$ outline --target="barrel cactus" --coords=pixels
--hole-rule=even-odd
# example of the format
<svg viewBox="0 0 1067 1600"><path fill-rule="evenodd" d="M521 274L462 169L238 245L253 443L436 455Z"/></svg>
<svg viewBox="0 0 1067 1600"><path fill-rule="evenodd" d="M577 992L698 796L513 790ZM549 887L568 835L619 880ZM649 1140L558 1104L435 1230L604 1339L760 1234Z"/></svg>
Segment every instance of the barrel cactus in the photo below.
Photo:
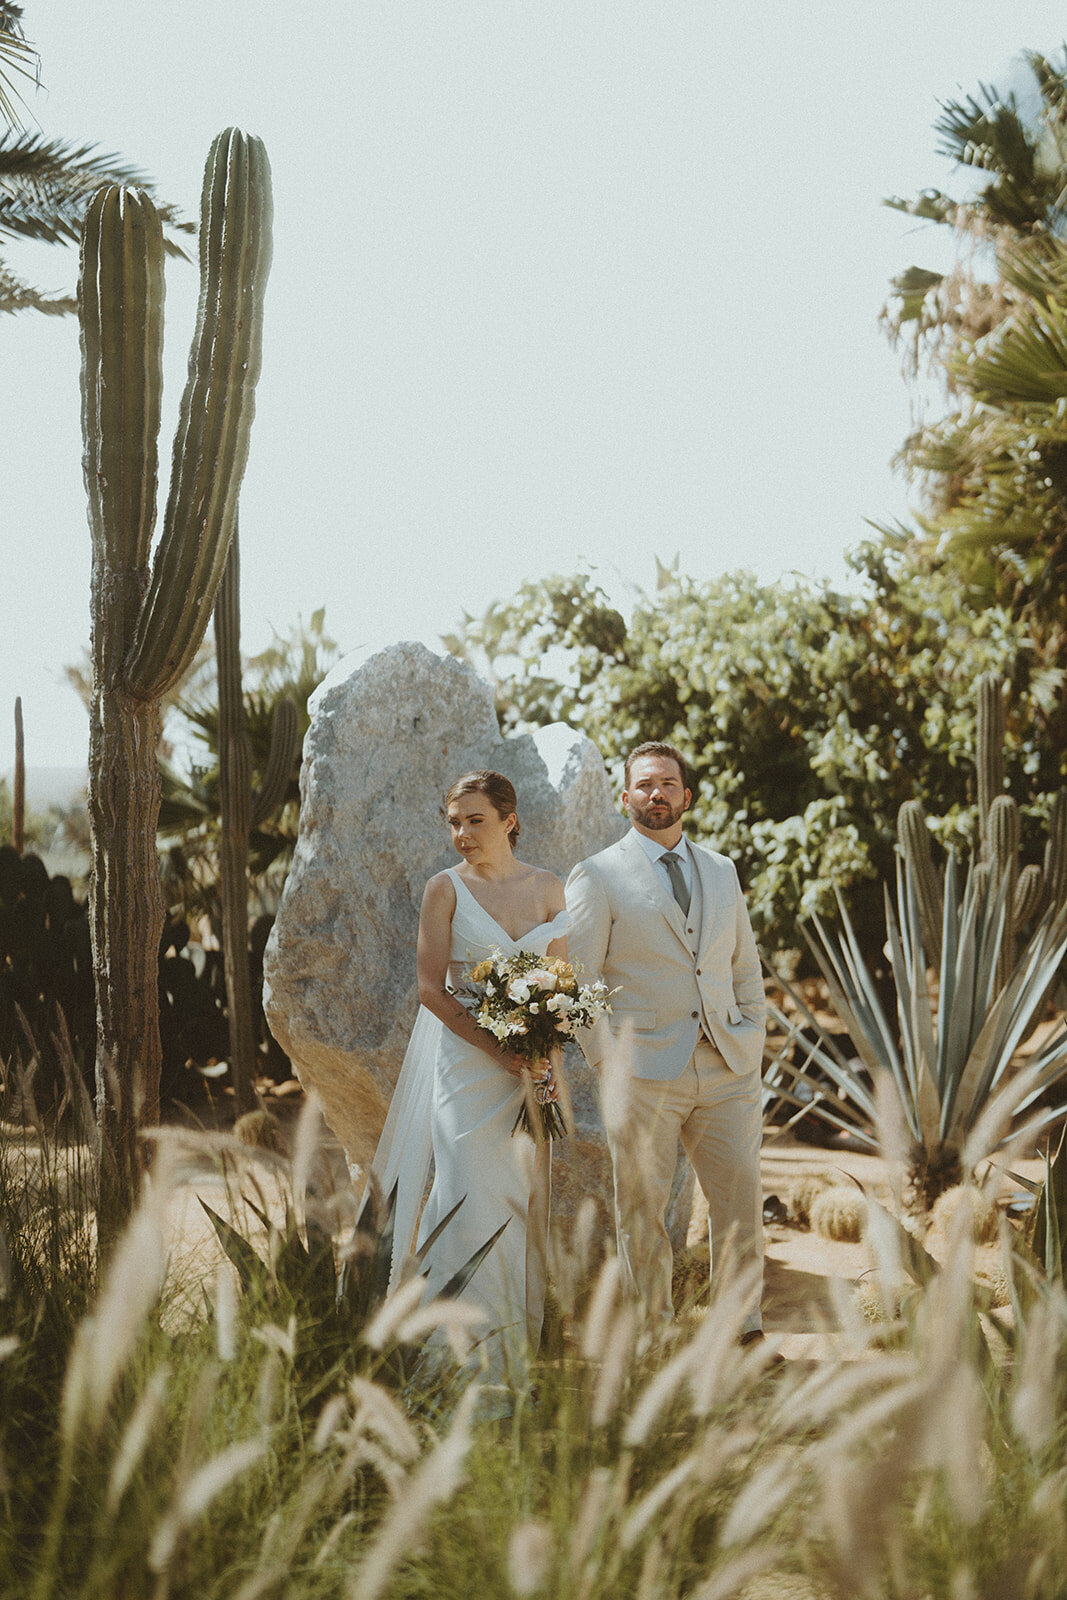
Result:
<svg viewBox="0 0 1067 1600"><path fill-rule="evenodd" d="M271 203L269 164L261 141L230 128L217 137L208 156L201 203L199 304L161 534L153 556L162 382L164 246L159 214L149 198L136 189L108 186L97 192L86 213L79 282L84 463L93 551L91 590L93 688L90 715L89 807L92 836L92 934L98 1017L96 1084L101 1154L101 1226L105 1234L127 1211L139 1186L139 1128L158 1119L160 1059L157 958L164 914L155 845L160 791L156 761L161 697L182 677L204 637L227 558L248 449L261 358L263 297L270 259Z"/></svg>

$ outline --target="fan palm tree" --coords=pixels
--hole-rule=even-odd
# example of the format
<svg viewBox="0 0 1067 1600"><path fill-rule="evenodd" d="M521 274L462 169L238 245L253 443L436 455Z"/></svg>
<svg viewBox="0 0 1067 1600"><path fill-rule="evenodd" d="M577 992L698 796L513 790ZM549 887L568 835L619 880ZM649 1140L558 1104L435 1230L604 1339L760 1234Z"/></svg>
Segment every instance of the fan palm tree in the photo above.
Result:
<svg viewBox="0 0 1067 1600"><path fill-rule="evenodd" d="M908 366L915 372L922 360L943 377L954 404L948 416L917 429L901 451L900 461L923 481L926 507L918 520L920 541L949 559L978 599L996 599L1027 619L1047 666L1065 666L1067 633L1067 51L1059 62L1031 52L1026 58L1033 93L1023 101L986 85L975 96L944 104L937 125L943 153L980 179L966 200L929 190L913 201L887 202L908 213L954 229L961 249L956 270L945 275L914 268L897 280L884 319L893 338L910 335Z"/></svg>
<svg viewBox="0 0 1067 1600"><path fill-rule="evenodd" d="M47 138L20 127L11 95L16 93L11 74L35 77L30 65L36 59L22 32L22 7L7 0L0 0L0 118L9 124L0 135L0 313L31 309L50 314L69 314L77 309L73 295L48 295L33 287L15 272L3 256L4 245L15 238L48 243L78 243L84 212L93 193L104 184L137 185L152 194L152 185L143 174L114 155L98 153L92 145ZM185 254L174 234L193 232L193 223L182 220L176 208L157 204L168 232L167 247L172 254Z"/></svg>

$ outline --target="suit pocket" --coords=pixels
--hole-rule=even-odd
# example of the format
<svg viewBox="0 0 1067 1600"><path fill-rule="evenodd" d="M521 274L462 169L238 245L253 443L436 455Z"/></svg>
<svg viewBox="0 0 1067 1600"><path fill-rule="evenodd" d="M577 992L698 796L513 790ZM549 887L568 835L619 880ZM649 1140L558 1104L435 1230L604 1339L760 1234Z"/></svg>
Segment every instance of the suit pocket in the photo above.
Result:
<svg viewBox="0 0 1067 1600"><path fill-rule="evenodd" d="M611 1023L616 1032L620 1031L624 1025L628 1024L636 1031L651 1031L655 1029L657 1022L657 1012L649 1010L636 1010L622 1009L615 1007L612 1012Z"/></svg>
<svg viewBox="0 0 1067 1600"><path fill-rule="evenodd" d="M738 1025L744 1020L742 1011L738 1005L735 1003L728 1006L726 1015L727 1021L730 1025Z"/></svg>

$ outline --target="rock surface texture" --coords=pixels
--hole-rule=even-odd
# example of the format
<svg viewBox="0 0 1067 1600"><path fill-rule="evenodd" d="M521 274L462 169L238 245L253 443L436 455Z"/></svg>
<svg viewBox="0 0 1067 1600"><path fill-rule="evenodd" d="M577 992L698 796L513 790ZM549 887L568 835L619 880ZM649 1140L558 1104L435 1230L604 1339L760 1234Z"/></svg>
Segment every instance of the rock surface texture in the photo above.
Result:
<svg viewBox="0 0 1067 1600"><path fill-rule="evenodd" d="M565 878L576 861L613 843L625 831L602 759L590 740L561 723L505 740L498 730L491 689L469 665L412 642L382 650L353 671L341 663L316 691L304 749L299 840L264 962L264 1003L269 1024L305 1087L314 1091L351 1164L365 1170L371 1161L417 1009L415 955L419 908L426 879L456 861L443 817L442 796L453 780L471 769L493 768L508 775L518 792L522 857ZM577 1133L553 1152L554 1217L572 1216L583 1196L592 1196L605 1223L610 1215L610 1164L604 1143L595 1076L575 1049L569 1049L567 1068ZM689 1197L680 1192L671 1232L684 1244Z"/></svg>

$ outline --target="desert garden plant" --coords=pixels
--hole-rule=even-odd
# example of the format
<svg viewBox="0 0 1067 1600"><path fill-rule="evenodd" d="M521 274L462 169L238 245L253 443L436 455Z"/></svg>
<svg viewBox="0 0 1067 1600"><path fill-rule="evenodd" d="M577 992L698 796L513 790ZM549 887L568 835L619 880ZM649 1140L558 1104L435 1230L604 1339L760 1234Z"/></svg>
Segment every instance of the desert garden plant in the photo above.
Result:
<svg viewBox="0 0 1067 1600"><path fill-rule="evenodd" d="M972 1134L995 1146L1026 1122L1033 1139L1067 1116L1067 1027L1059 1026L1030 1059L1024 1073L1015 1073L1012 1060L1040 1017L1042 1005L1067 950L1067 906L1050 909L1032 933L1003 983L997 975L1009 912L1010 874L997 883L984 881L972 863L961 892L959 870L951 859L946 873L939 967L932 983L914 864L905 858L898 863L895 907L887 889L885 904L888 959L896 998L896 1016L886 1016L877 982L866 961L843 905L837 930L816 919L804 932L855 1055L819 1023L795 986L783 983L795 1006L791 1017L772 1004L772 1015L787 1037L772 1068L778 1094L787 1104L803 1108L874 1152L883 1142L881 1091L889 1090L908 1139L912 1179L927 1205L989 1150L968 1145Z"/></svg>
<svg viewBox="0 0 1067 1600"><path fill-rule="evenodd" d="M91 710L89 805L92 833L92 934L98 1010L97 1093L101 1140L101 1231L110 1238L134 1202L140 1168L139 1128L158 1119L160 1056L155 964L164 914L155 845L160 783L156 763L161 697L184 674L206 631L227 557L247 453L260 362L263 297L270 256L270 178L263 143L231 128L215 139L206 166L201 212L201 292L186 389L181 402L172 478L160 539L152 559L162 378L163 236L158 212L140 191L111 187L97 193L86 216L79 283L85 470L93 544L92 617L93 695Z"/></svg>
<svg viewBox="0 0 1067 1600"><path fill-rule="evenodd" d="M236 1292L227 1263L199 1262L202 1290L178 1282L165 1260L173 1149L183 1137L183 1162L217 1155L223 1142L177 1132L162 1139L152 1181L91 1302L54 1344L0 1292L0 1445L6 1512L0 1523L0 1593L96 1600L120 1594L227 1600L284 1595L287 1600L469 1600L470 1595L559 1596L561 1600L722 1600L741 1592L793 1592L833 1600L892 1593L953 1597L1004 1592L1025 1600L1056 1600L1061 1574L1067 1300L1054 1292L1021 1305L1011 1363L992 1364L977 1336L970 1240L963 1234L940 1273L906 1261L919 1279L892 1351L880 1352L872 1327L843 1306L839 1353L768 1373L762 1353L737 1347L750 1285L723 1275L709 1310L649 1349L611 1261L589 1279L566 1270L567 1241L555 1240L558 1280L582 1291L564 1300L571 1333L563 1349L536 1369L537 1397L521 1391L509 1422L478 1423L473 1388L426 1410L366 1372L308 1375L296 1355L299 1336L284 1302ZM903 1229L870 1228L881 1272L906 1248ZM0 1191L0 1229L11 1227L8 1198ZM246 1153L265 1184L270 1164Z"/></svg>

